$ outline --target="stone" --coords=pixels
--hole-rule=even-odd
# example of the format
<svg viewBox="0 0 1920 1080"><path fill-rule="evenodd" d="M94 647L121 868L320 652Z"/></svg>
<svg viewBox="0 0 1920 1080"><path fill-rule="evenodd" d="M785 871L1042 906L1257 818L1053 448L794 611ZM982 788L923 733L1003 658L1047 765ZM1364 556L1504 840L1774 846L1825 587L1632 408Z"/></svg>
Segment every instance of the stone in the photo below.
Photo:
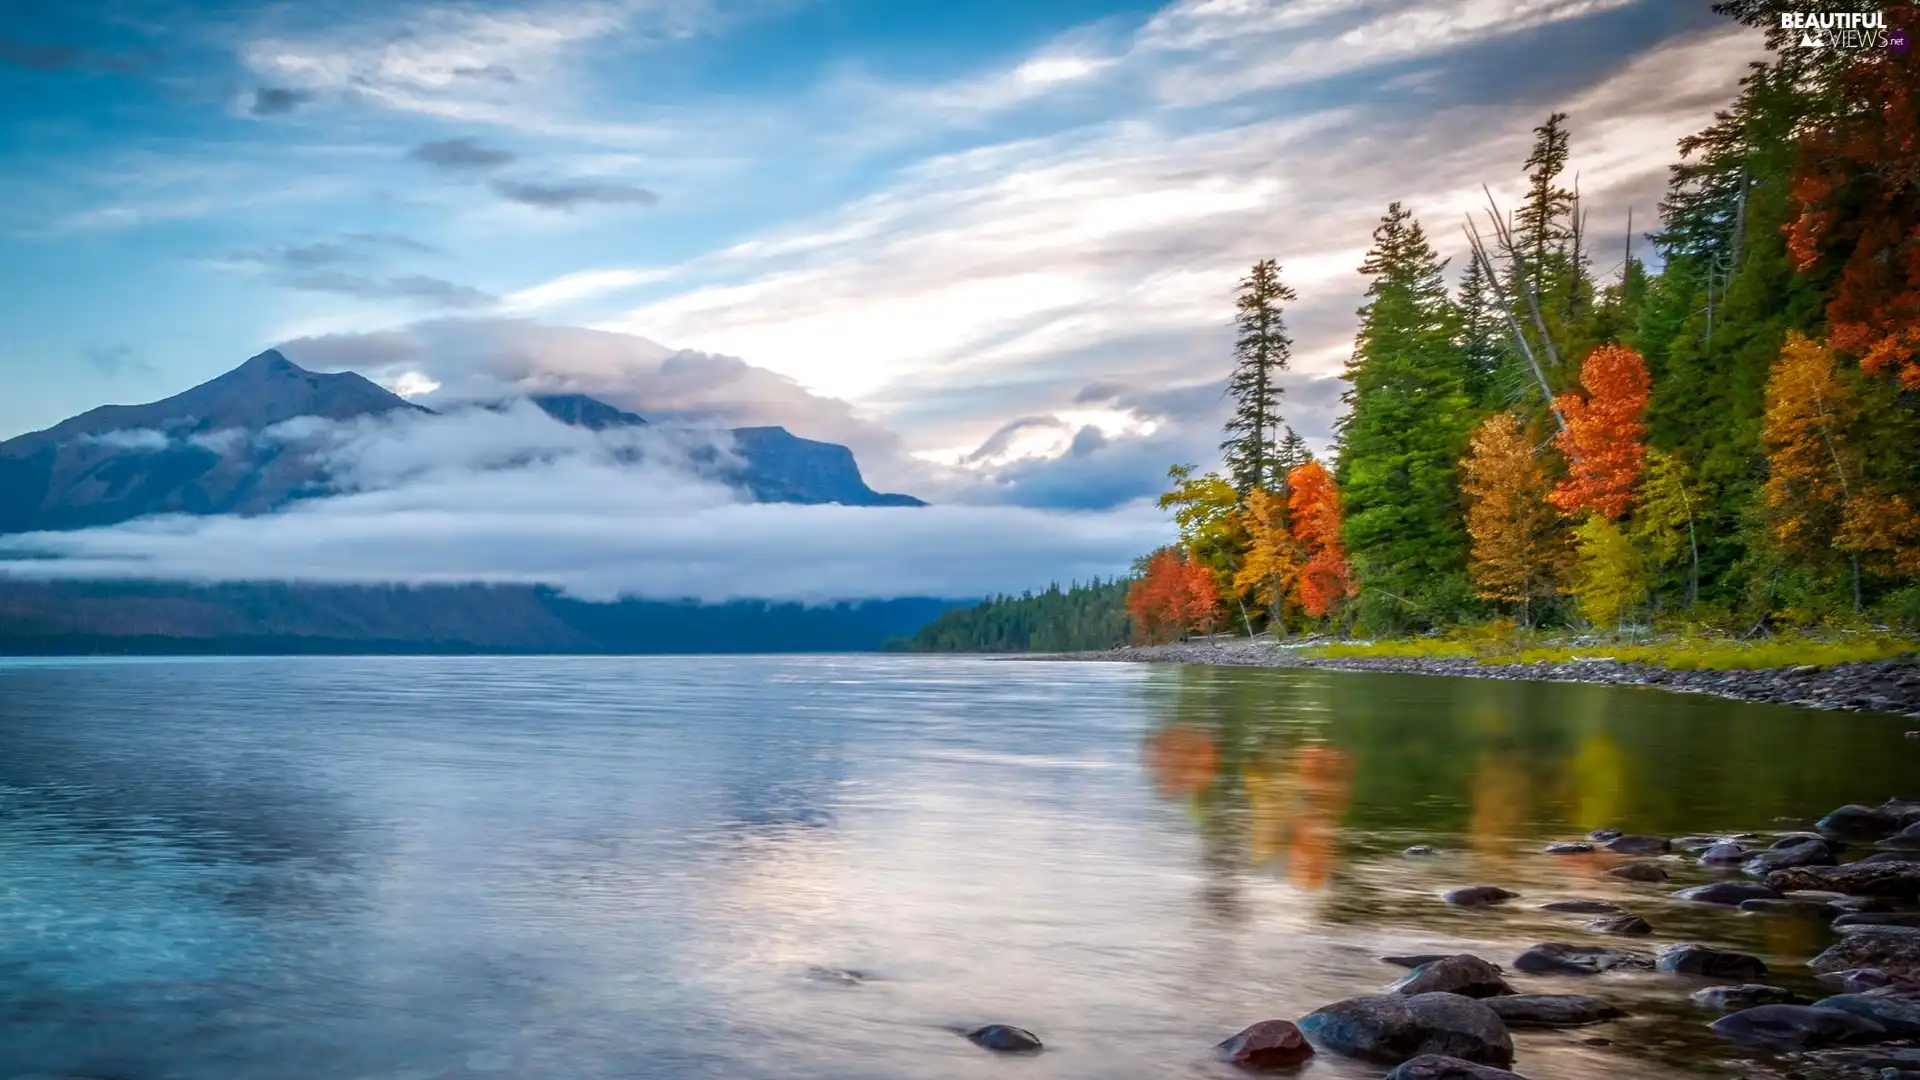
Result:
<svg viewBox="0 0 1920 1080"><path fill-rule="evenodd" d="M1808 967L1817 973L1831 973L1864 968L1878 969L1896 978L1920 980L1920 934L1915 934L1910 928L1858 926L1843 928L1845 932L1833 945L1808 962Z"/></svg>
<svg viewBox="0 0 1920 1080"><path fill-rule="evenodd" d="M1815 975L1818 981L1843 993L1859 993L1887 987L1907 987L1920 988L1920 983L1910 983L1877 968L1858 968Z"/></svg>
<svg viewBox="0 0 1920 1080"><path fill-rule="evenodd" d="M1716 949L1692 943L1681 943L1664 947L1657 952L1654 963L1655 969L1666 974L1746 980L1750 980L1767 974L1767 968L1761 960L1750 955Z"/></svg>
<svg viewBox="0 0 1920 1080"><path fill-rule="evenodd" d="M1901 851L1883 851L1868 855L1857 861L1854 865L1914 861L1915 857L1911 852Z"/></svg>
<svg viewBox="0 0 1920 1080"><path fill-rule="evenodd" d="M1632 936L1650 935L1654 928L1643 918L1629 914L1622 914L1594 919L1586 924L1586 928L1595 932Z"/></svg>
<svg viewBox="0 0 1920 1080"><path fill-rule="evenodd" d="M1428 845L1421 844L1411 846L1403 850L1402 855L1409 858L1430 857L1436 855L1436 850Z"/></svg>
<svg viewBox="0 0 1920 1080"><path fill-rule="evenodd" d="M1840 909L1828 902L1789 898L1754 898L1742 902L1737 906L1743 911L1760 914L1795 916L1829 919L1840 913Z"/></svg>
<svg viewBox="0 0 1920 1080"><path fill-rule="evenodd" d="M1891 1069L1920 1069L1920 1048L1903 1047L1874 1047L1862 1049L1841 1049L1811 1052L1804 1059L1815 1067L1836 1070Z"/></svg>
<svg viewBox="0 0 1920 1080"><path fill-rule="evenodd" d="M1879 841L1877 846L1885 848L1920 849L1920 820L1907 826L1898 833L1892 836Z"/></svg>
<svg viewBox="0 0 1920 1080"><path fill-rule="evenodd" d="M1561 842L1548 845L1544 850L1545 854L1566 855L1575 855L1590 854L1595 850L1593 844L1578 842Z"/></svg>
<svg viewBox="0 0 1920 1080"><path fill-rule="evenodd" d="M1583 1026L1619 1018L1625 1015L1623 1011L1602 1000L1582 995L1560 994L1525 994L1487 999L1485 1004L1510 1027L1535 1027L1558 1028Z"/></svg>
<svg viewBox="0 0 1920 1080"><path fill-rule="evenodd" d="M1832 925L1838 929L1853 926L1879 926L1920 927L1920 912L1857 912L1844 914L1834 919Z"/></svg>
<svg viewBox="0 0 1920 1080"><path fill-rule="evenodd" d="M1671 850L1671 843L1668 839L1627 834L1614 837L1605 843L1606 849L1619 854L1640 855L1665 854Z"/></svg>
<svg viewBox="0 0 1920 1080"><path fill-rule="evenodd" d="M1579 914L1624 914L1623 909L1609 902L1595 899L1568 899L1541 904L1539 909L1544 911Z"/></svg>
<svg viewBox="0 0 1920 1080"><path fill-rule="evenodd" d="M1845 1043L1875 1041L1886 1033L1882 1025L1845 1011L1807 1006L1779 1004L1758 1006L1724 1016L1710 1025L1714 1031L1735 1041L1782 1050L1809 1050Z"/></svg>
<svg viewBox="0 0 1920 1080"><path fill-rule="evenodd" d="M1691 853L1697 853L1720 843L1728 842L1728 838L1715 836L1683 836L1673 838L1670 842L1673 848Z"/></svg>
<svg viewBox="0 0 1920 1080"><path fill-rule="evenodd" d="M1826 846L1828 850L1837 855L1845 852L1848 846L1844 841L1812 832L1795 832L1780 836L1769 845L1769 850L1777 850L1794 847L1810 842L1819 843Z"/></svg>
<svg viewBox="0 0 1920 1080"><path fill-rule="evenodd" d="M1845 1011L1872 1021L1883 1027L1891 1038L1920 1038L1920 997L1912 993L1904 994L1875 991L1870 993L1857 993L1837 995L1816 1002L1815 1007Z"/></svg>
<svg viewBox="0 0 1920 1080"><path fill-rule="evenodd" d="M1043 1049L1043 1045L1037 1037L1025 1029L1003 1024L991 1024L967 1033L966 1037L977 1045L996 1052L1019 1053L1037 1052Z"/></svg>
<svg viewBox="0 0 1920 1080"><path fill-rule="evenodd" d="M1413 954L1411 955L1390 955L1379 957L1383 962L1406 968L1416 968L1440 960L1446 959L1453 954Z"/></svg>
<svg viewBox="0 0 1920 1080"><path fill-rule="evenodd" d="M1386 1080L1526 1080L1517 1074L1501 1069L1480 1065L1455 1057L1427 1054L1404 1062L1387 1075Z"/></svg>
<svg viewBox="0 0 1920 1080"><path fill-rule="evenodd" d="M1388 992L1409 995L1432 993L1451 993L1475 999L1515 994L1514 989L1502 978L1500 969L1482 958L1468 954L1459 954L1432 961L1415 968L1388 988Z"/></svg>
<svg viewBox="0 0 1920 1080"><path fill-rule="evenodd" d="M1645 863L1630 863L1609 870L1608 875L1632 881L1654 883L1664 882L1668 880L1667 872L1659 867Z"/></svg>
<svg viewBox="0 0 1920 1080"><path fill-rule="evenodd" d="M1590 975L1618 968L1646 968L1651 965L1645 958L1634 954L1602 947L1579 946L1556 942L1536 944L1521 953L1514 961L1514 969L1533 974L1565 974Z"/></svg>
<svg viewBox="0 0 1920 1080"><path fill-rule="evenodd" d="M860 985L869 980L870 976L866 973L854 970L820 966L813 966L808 969L808 977L815 981L826 982L849 986Z"/></svg>
<svg viewBox="0 0 1920 1080"><path fill-rule="evenodd" d="M1441 897L1446 903L1458 906L1484 906L1501 904L1520 895L1500 887L1487 885L1477 885L1446 890Z"/></svg>
<svg viewBox="0 0 1920 1080"><path fill-rule="evenodd" d="M1709 987L1693 992L1689 998L1696 1003L1723 1012L1734 1012L1762 1005L1801 1003L1802 999L1797 995L1782 988L1761 984L1740 984L1742 985Z"/></svg>
<svg viewBox="0 0 1920 1080"><path fill-rule="evenodd" d="M1386 1063L1397 1063L1428 1054L1445 1055L1484 1065L1504 1067L1513 1063L1513 1044L1504 1022L1482 1002L1454 994L1432 993L1408 996L1396 994L1364 996L1337 1001L1308 1014L1298 1022L1300 1029L1322 1048L1341 1055Z"/></svg>
<svg viewBox="0 0 1920 1080"><path fill-rule="evenodd" d="M1827 845L1818 840L1810 839L1795 845L1774 848L1755 854L1744 862L1743 868L1746 873L1763 877L1771 872L1795 867L1814 866L1833 866L1836 861L1833 853Z"/></svg>
<svg viewBox="0 0 1920 1080"><path fill-rule="evenodd" d="M1835 810L1815 823L1815 828L1822 833L1846 839L1872 840L1892 834L1902 827L1900 817L1880 807L1872 807L1850 803Z"/></svg>
<svg viewBox="0 0 1920 1080"><path fill-rule="evenodd" d="M1296 1024L1281 1020L1266 1020L1253 1025L1217 1045L1216 1052L1221 1059L1243 1068L1262 1070L1294 1068L1314 1056L1314 1050Z"/></svg>
<svg viewBox="0 0 1920 1080"><path fill-rule="evenodd" d="M1673 894L1674 899L1695 903L1710 904L1736 907L1745 901L1756 899L1780 899L1780 893L1764 885L1753 883L1733 881L1723 881L1680 890Z"/></svg>
<svg viewBox="0 0 1920 1080"><path fill-rule="evenodd" d="M1712 845L1701 852L1698 861L1704 865L1715 865L1738 864L1747 858L1750 854L1743 845L1733 842L1723 842Z"/></svg>
<svg viewBox="0 0 1920 1080"><path fill-rule="evenodd" d="M1593 830L1588 835L1589 840L1598 843L1607 843L1624 835L1622 830L1607 828Z"/></svg>
<svg viewBox="0 0 1920 1080"><path fill-rule="evenodd" d="M1805 889L1822 889L1860 896L1868 896L1909 901L1920 899L1920 861L1886 861L1882 862L1858 862L1836 867L1807 866L1776 871L1767 875L1765 883L1781 892Z"/></svg>

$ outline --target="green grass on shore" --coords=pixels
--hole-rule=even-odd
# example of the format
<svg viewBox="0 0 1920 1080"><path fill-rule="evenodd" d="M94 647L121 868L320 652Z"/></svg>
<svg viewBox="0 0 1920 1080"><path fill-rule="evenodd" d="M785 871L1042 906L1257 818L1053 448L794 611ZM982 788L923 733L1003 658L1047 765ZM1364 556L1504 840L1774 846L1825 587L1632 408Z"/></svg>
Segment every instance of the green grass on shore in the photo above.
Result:
<svg viewBox="0 0 1920 1080"><path fill-rule="evenodd" d="M1484 664L1522 664L1606 660L1655 666L1675 670L1746 670L1884 660L1920 652L1920 640L1890 633L1862 632L1832 638L1778 637L1754 643L1725 637L1670 637L1639 641L1602 641L1558 642L1525 634L1503 635L1468 632L1445 637L1328 645L1307 651L1307 655L1323 659L1396 658L1472 659Z"/></svg>

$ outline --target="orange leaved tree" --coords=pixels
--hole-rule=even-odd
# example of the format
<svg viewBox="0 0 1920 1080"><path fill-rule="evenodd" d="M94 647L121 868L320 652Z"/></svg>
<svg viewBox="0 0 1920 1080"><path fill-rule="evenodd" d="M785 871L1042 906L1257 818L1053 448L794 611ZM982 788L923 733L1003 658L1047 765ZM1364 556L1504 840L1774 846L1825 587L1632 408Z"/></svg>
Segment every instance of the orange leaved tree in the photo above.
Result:
<svg viewBox="0 0 1920 1080"><path fill-rule="evenodd" d="M1232 583L1237 592L1252 591L1257 602L1269 610L1269 627L1283 632L1282 605L1300 572L1300 560L1287 518L1287 497L1262 488L1255 488L1249 492L1242 518L1248 538L1247 549Z"/></svg>
<svg viewBox="0 0 1920 1080"><path fill-rule="evenodd" d="M1548 501L1548 480L1530 430L1514 414L1502 412L1486 417L1470 441L1461 490L1470 498L1467 525L1472 542L1469 572L1483 597L1510 602L1519 607L1523 625L1530 625L1531 598L1550 590L1560 558L1553 532L1555 515Z"/></svg>
<svg viewBox="0 0 1920 1080"><path fill-rule="evenodd" d="M1566 423L1554 440L1568 461L1569 476L1550 493L1551 503L1572 517L1590 511L1615 521L1624 515L1647 460L1645 416L1652 382L1640 353L1622 345L1604 345L1592 351L1583 362L1580 376L1586 395L1560 394L1555 402Z"/></svg>
<svg viewBox="0 0 1920 1080"><path fill-rule="evenodd" d="M1289 508L1294 538L1306 560L1296 579L1296 595L1303 609L1312 617L1325 616L1340 600L1353 596L1356 591L1341 539L1342 515L1338 490L1330 473L1318 462L1307 462L1288 473Z"/></svg>
<svg viewBox="0 0 1920 1080"><path fill-rule="evenodd" d="M1129 587L1126 605L1133 622L1136 638L1149 643L1163 642L1192 631L1210 632L1219 617L1220 597L1212 571L1198 560L1184 558L1177 548L1168 547L1155 552L1149 559L1144 574Z"/></svg>

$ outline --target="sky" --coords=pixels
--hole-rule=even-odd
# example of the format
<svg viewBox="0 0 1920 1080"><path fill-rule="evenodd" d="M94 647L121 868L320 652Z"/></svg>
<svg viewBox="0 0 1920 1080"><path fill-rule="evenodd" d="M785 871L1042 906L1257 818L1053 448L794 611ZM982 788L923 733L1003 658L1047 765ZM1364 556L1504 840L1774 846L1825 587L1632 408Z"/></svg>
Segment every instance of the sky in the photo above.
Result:
<svg viewBox="0 0 1920 1080"><path fill-rule="evenodd" d="M154 400L216 375L270 345L315 370L354 369L428 405L505 387L583 390L637 411L767 424L852 446L873 486L948 504L1088 511L1124 509L1162 489L1169 464L1216 462L1236 283L1254 261L1273 257L1300 298L1286 313L1296 343L1282 411L1317 450L1331 442L1370 230L1391 200L1404 200L1459 269L1464 214L1518 192L1532 127L1555 109L1571 113L1574 158L1602 273L1617 269L1629 232L1650 228L1676 142L1726 105L1760 41L1693 0L975 0L955 5L884 0L99 0L85 4L12 5L0 31L0 381L0 438L40 428L96 405Z"/></svg>

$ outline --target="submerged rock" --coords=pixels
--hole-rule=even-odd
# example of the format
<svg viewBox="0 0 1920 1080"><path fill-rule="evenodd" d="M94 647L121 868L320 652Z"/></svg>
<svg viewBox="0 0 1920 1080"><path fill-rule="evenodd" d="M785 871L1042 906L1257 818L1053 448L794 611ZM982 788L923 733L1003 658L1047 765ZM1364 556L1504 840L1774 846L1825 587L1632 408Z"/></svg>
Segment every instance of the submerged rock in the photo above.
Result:
<svg viewBox="0 0 1920 1080"><path fill-rule="evenodd" d="M1833 867L1808 866L1776 871L1767 875L1765 883L1779 891L1819 889L1859 896L1869 896L1910 901L1920 897L1920 861L1897 861L1859 862Z"/></svg>
<svg viewBox="0 0 1920 1080"><path fill-rule="evenodd" d="M1270 1020L1256 1023L1217 1045L1216 1052L1221 1059L1244 1068L1259 1070L1290 1068L1300 1065L1313 1056L1315 1052L1295 1023L1279 1020Z"/></svg>
<svg viewBox="0 0 1920 1080"><path fill-rule="evenodd" d="M1605 843L1606 849L1616 853L1634 855L1665 854L1671 850L1671 842L1665 838L1635 835L1628 834L1616 836Z"/></svg>
<svg viewBox="0 0 1920 1080"><path fill-rule="evenodd" d="M1623 1011L1602 1000L1582 995L1516 995L1489 999L1484 1003L1510 1027L1542 1027L1557 1028L1582 1026L1619 1018L1625 1015Z"/></svg>
<svg viewBox="0 0 1920 1080"><path fill-rule="evenodd" d="M1591 854L1595 849L1591 843L1579 842L1558 842L1547 845L1543 850L1545 854L1569 855Z"/></svg>
<svg viewBox="0 0 1920 1080"><path fill-rule="evenodd" d="M1389 987L1389 992L1407 995L1430 993L1452 993L1471 998L1488 998L1516 993L1502 977L1499 968L1479 957L1468 954L1458 954L1422 964Z"/></svg>
<svg viewBox="0 0 1920 1080"><path fill-rule="evenodd" d="M1832 925L1837 928L1853 926L1877 926L1920 927L1920 912L1854 912L1841 915L1833 920Z"/></svg>
<svg viewBox="0 0 1920 1080"><path fill-rule="evenodd" d="M1516 958L1513 966L1519 971L1536 974L1568 974L1589 975L1619 968L1646 968L1652 965L1644 957L1614 949L1549 942L1530 947Z"/></svg>
<svg viewBox="0 0 1920 1080"><path fill-rule="evenodd" d="M991 1024L967 1033L966 1037L977 1045L996 1052L1022 1053L1036 1052L1043 1049L1043 1043L1032 1033L1022 1028L1000 1024Z"/></svg>
<svg viewBox="0 0 1920 1080"><path fill-rule="evenodd" d="M1651 883L1666 882L1669 875L1662 868L1646 863L1631 863L1608 870L1608 875L1628 880Z"/></svg>
<svg viewBox="0 0 1920 1080"><path fill-rule="evenodd" d="M1803 866L1831 866L1835 864L1834 855L1828 846L1815 838L1801 843L1784 847L1776 847L1752 856L1742 865L1745 872L1762 877L1774 871Z"/></svg>
<svg viewBox="0 0 1920 1080"><path fill-rule="evenodd" d="M1389 1073L1385 1080L1527 1080L1507 1070L1477 1064L1459 1058L1429 1054L1408 1060Z"/></svg>
<svg viewBox="0 0 1920 1080"><path fill-rule="evenodd" d="M1458 906L1484 906L1500 904L1521 895L1500 887L1488 885L1477 885L1446 890L1441 896L1444 902Z"/></svg>
<svg viewBox="0 0 1920 1080"><path fill-rule="evenodd" d="M1427 1054L1447 1055L1476 1063L1504 1067L1513 1061L1512 1039L1500 1017L1482 1002L1455 994L1429 993L1410 996L1391 994L1356 997L1332 1003L1300 1019L1298 1027L1323 1048L1342 1055L1394 1064Z"/></svg>
<svg viewBox="0 0 1920 1080"><path fill-rule="evenodd" d="M1842 1043L1874 1041L1887 1033L1881 1025L1845 1011L1807 1006L1779 1004L1759 1006L1724 1016L1709 1026L1717 1033L1740 1042L1784 1050L1815 1049Z"/></svg>
<svg viewBox="0 0 1920 1080"><path fill-rule="evenodd" d="M1738 906L1745 901L1757 899L1780 899L1780 893L1764 885L1753 883L1733 881L1723 881L1680 890L1673 894L1674 899L1696 903L1730 906Z"/></svg>
<svg viewBox="0 0 1920 1080"><path fill-rule="evenodd" d="M1890 993L1882 991L1836 995L1814 1003L1816 1007L1848 1012L1880 1024L1892 1038L1920 1038L1920 997L1912 993Z"/></svg>
<svg viewBox="0 0 1920 1080"><path fill-rule="evenodd" d="M1597 932L1633 936L1647 935L1653 933L1653 927L1643 918L1629 914L1601 917L1586 923L1587 929Z"/></svg>
<svg viewBox="0 0 1920 1080"><path fill-rule="evenodd" d="M814 981L825 982L848 986L859 985L869 980L870 976L866 972L815 965L808 969L808 977Z"/></svg>
<svg viewBox="0 0 1920 1080"><path fill-rule="evenodd" d="M1839 909L1829 902L1790 898L1756 898L1740 902L1739 908L1750 913L1795 916L1830 919L1839 913Z"/></svg>
<svg viewBox="0 0 1920 1080"><path fill-rule="evenodd" d="M1591 831L1586 839L1598 843L1607 843L1625 834L1622 830L1611 828L1602 828Z"/></svg>
<svg viewBox="0 0 1920 1080"><path fill-rule="evenodd" d="M1780 836L1769 845L1769 850L1780 850L1799 846L1809 842L1821 844L1837 855L1845 852L1848 846L1843 840L1811 832L1795 832Z"/></svg>
<svg viewBox="0 0 1920 1080"><path fill-rule="evenodd" d="M1743 845L1733 842L1723 842L1712 845L1700 853L1698 861L1704 865L1715 865L1736 864L1746 859L1750 853Z"/></svg>
<svg viewBox="0 0 1920 1080"><path fill-rule="evenodd" d="M1413 954L1411 955L1390 955L1379 957L1383 962L1406 968L1417 968L1433 962L1446 959L1455 954Z"/></svg>
<svg viewBox="0 0 1920 1080"><path fill-rule="evenodd" d="M1920 936L1910 928L1895 927L1856 926L1843 928L1843 934L1833 945L1808 962L1808 967L1818 973L1834 973L1857 969L1876 969L1898 979L1920 979Z"/></svg>
<svg viewBox="0 0 1920 1080"><path fill-rule="evenodd" d="M1741 984L1743 985L1709 987L1696 991L1689 998L1698 1004L1724 1012L1734 1012L1764 1005L1801 1003L1802 999L1797 995L1782 988L1760 984Z"/></svg>
<svg viewBox="0 0 1920 1080"><path fill-rule="evenodd" d="M1746 954L1715 949L1692 943L1682 943L1663 947L1657 952L1654 963L1656 970L1668 974L1747 980L1763 976L1768 972L1765 964L1756 957Z"/></svg>
<svg viewBox="0 0 1920 1080"><path fill-rule="evenodd" d="M1850 804L1837 809L1815 823L1815 828L1824 833L1847 839L1877 839L1895 832L1903 826L1900 817L1885 808Z"/></svg>
<svg viewBox="0 0 1920 1080"><path fill-rule="evenodd" d="M1843 993L1858 993L1888 987L1909 987L1920 990L1920 982L1911 982L1876 968L1857 968L1819 974L1815 976L1818 981Z"/></svg>
<svg viewBox="0 0 1920 1080"><path fill-rule="evenodd" d="M1402 855L1409 858L1430 857L1436 855L1436 850L1429 845L1420 844L1411 846L1403 850Z"/></svg>
<svg viewBox="0 0 1920 1080"><path fill-rule="evenodd" d="M1857 861L1854 865L1913 861L1917 858L1913 853L1905 851L1883 851L1868 855Z"/></svg>
<svg viewBox="0 0 1920 1080"><path fill-rule="evenodd" d="M1624 910L1616 905L1606 901L1594 899L1568 899L1541 904L1539 910L1552 912L1582 914L1623 914Z"/></svg>
<svg viewBox="0 0 1920 1080"><path fill-rule="evenodd" d="M1878 846L1893 848L1920 849L1920 821L1915 821L1896 834L1878 842Z"/></svg>

